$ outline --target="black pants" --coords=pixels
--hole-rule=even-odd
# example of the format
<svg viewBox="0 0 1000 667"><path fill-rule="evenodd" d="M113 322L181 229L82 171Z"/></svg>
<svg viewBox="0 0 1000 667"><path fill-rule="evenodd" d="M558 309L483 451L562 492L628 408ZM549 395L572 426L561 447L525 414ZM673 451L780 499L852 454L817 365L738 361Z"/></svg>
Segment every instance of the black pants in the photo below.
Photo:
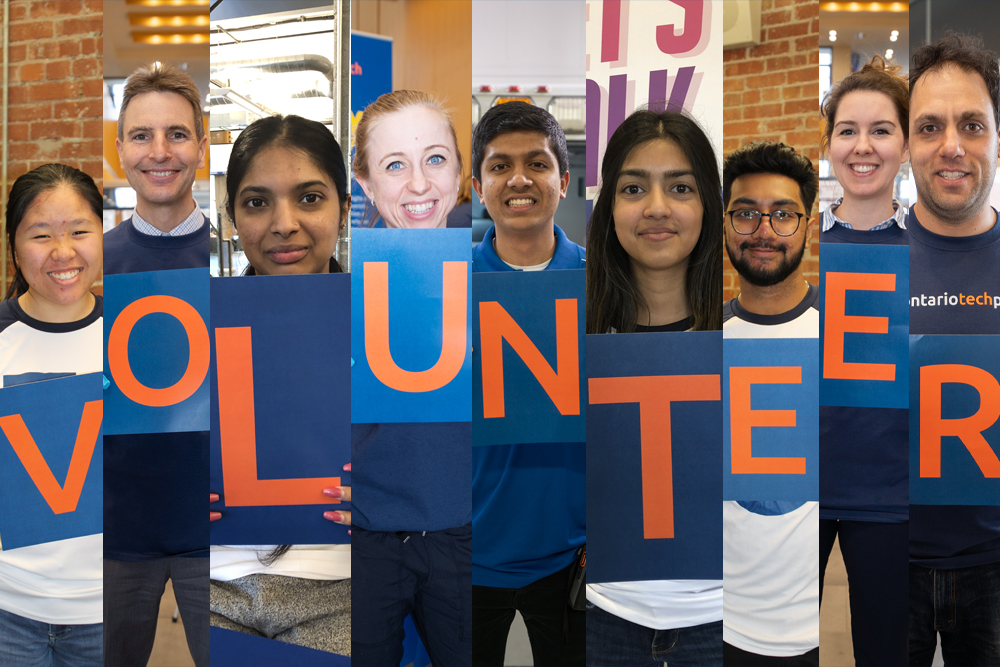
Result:
<svg viewBox="0 0 1000 667"><path fill-rule="evenodd" d="M586 665L586 612L570 609L568 601L568 581L572 564L567 568L519 589L473 586L473 665L477 667L498 667L503 665L508 634L516 611L520 612L525 623L532 650L533 662L536 667L553 667Z"/></svg>
<svg viewBox="0 0 1000 667"><path fill-rule="evenodd" d="M745 651L729 644L724 642L723 649L723 667L816 667L819 663L819 648L817 647L802 655L785 657L765 656Z"/></svg>
<svg viewBox="0 0 1000 667"><path fill-rule="evenodd" d="M852 638L855 663L858 667L889 667L909 665L908 643L909 617L909 564L908 559L909 537L908 522L896 523L820 520L820 569L821 597L825 570L835 539L838 535L848 577Z"/></svg>

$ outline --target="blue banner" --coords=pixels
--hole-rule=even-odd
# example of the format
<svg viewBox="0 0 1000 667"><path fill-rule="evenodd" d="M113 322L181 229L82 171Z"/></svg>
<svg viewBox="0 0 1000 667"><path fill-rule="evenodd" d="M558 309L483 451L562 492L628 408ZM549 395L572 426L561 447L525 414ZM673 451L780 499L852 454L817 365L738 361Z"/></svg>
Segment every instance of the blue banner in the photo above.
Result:
<svg viewBox="0 0 1000 667"><path fill-rule="evenodd" d="M590 335L586 339L589 400L587 423L588 583L673 579L722 579L722 516L718 505L722 492L721 476L722 406L721 400L722 332L659 333Z"/></svg>
<svg viewBox="0 0 1000 667"><path fill-rule="evenodd" d="M104 346L105 374L112 384L105 393L108 418L105 431L108 435L205 431L209 428L209 269L185 269L110 275L104 277Z"/></svg>
<svg viewBox="0 0 1000 667"><path fill-rule="evenodd" d="M361 34L351 32L351 75L350 80L351 90L351 155L353 164L354 146L354 132L365 108L383 94L393 92L392 79L392 38L375 35ZM351 188L351 205L350 220L353 227L361 225L366 207L367 199L363 190L354 178L352 171Z"/></svg>
<svg viewBox="0 0 1000 667"><path fill-rule="evenodd" d="M405 229L360 229L352 233L352 357L353 361L351 415L352 423L431 422L471 422L471 309L468 297L471 248L468 229L411 230Z"/></svg>
<svg viewBox="0 0 1000 667"><path fill-rule="evenodd" d="M723 500L762 501L818 501L818 345L818 340L813 338L777 339L766 338L752 339L726 338L724 342L723 405L724 426L723 475Z"/></svg>
<svg viewBox="0 0 1000 667"><path fill-rule="evenodd" d="M212 313L211 490L222 498L211 508L223 513L222 519L211 523L211 544L324 544L349 542L347 528L323 518L323 512L349 509L323 493L325 487L350 485L350 474L341 470L350 460L350 274L230 278L212 278Z"/></svg>
<svg viewBox="0 0 1000 667"><path fill-rule="evenodd" d="M103 405L101 373L93 373L18 385L0 389L0 537L0 549L8 550L103 532L103 452L102 441Z"/></svg>
<svg viewBox="0 0 1000 667"><path fill-rule="evenodd" d="M937 505L1000 505L1000 362L1000 336L972 335L910 335L910 504Z"/></svg>
<svg viewBox="0 0 1000 667"><path fill-rule="evenodd" d="M907 246L832 244L823 244L820 262L820 296L821 330L820 357L822 364L819 395L821 405L890 408L908 408L909 261Z"/></svg>
<svg viewBox="0 0 1000 667"><path fill-rule="evenodd" d="M277 665L294 665L298 667L350 667L351 661L348 657L295 645L280 641L216 627L210 627L211 654L210 659L213 667L273 667Z"/></svg>
<svg viewBox="0 0 1000 667"><path fill-rule="evenodd" d="M477 273L472 274L473 316L473 445L582 442L586 439L585 306L586 285L585 270L526 271Z"/></svg>

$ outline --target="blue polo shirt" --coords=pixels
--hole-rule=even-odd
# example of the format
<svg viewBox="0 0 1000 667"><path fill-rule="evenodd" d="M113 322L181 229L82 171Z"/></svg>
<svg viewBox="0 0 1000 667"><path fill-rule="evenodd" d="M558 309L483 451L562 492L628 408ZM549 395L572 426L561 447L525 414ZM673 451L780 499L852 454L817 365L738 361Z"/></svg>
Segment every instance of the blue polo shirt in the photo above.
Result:
<svg viewBox="0 0 1000 667"><path fill-rule="evenodd" d="M585 543L585 442L473 447L472 509L473 513L473 585L502 588L521 588L569 566L576 550ZM555 226L556 250L546 270L585 269L586 250L570 241L559 227ZM473 272L508 271L514 270L500 259L494 248L495 228L491 227L480 244L473 251Z"/></svg>

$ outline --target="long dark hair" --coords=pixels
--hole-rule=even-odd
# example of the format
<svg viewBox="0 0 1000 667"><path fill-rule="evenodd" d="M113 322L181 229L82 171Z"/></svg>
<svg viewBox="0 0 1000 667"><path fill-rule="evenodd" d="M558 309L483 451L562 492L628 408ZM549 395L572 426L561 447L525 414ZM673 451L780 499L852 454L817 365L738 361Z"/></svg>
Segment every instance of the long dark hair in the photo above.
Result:
<svg viewBox="0 0 1000 667"><path fill-rule="evenodd" d="M335 186L341 207L340 214L344 215L349 199L347 174L343 156L339 144L329 130L321 123L295 115L274 115L257 120L242 131L233 146L227 170L226 185L227 198L225 208L230 220L236 223L234 203L241 183L256 157L267 148L277 145L303 152L323 171L330 177ZM335 258L331 258L330 273L343 272ZM243 275L256 275L255 268L249 265Z"/></svg>
<svg viewBox="0 0 1000 667"><path fill-rule="evenodd" d="M27 292L29 287L17 263L15 248L15 238L17 229L28 209L40 195L64 185L70 187L87 203L99 220L103 217L103 198L91 177L82 171L66 165L51 163L40 166L24 174L16 179L9 194L6 213L6 226L8 245L12 262L15 268L15 274L4 298L9 299L19 296Z"/></svg>
<svg viewBox="0 0 1000 667"><path fill-rule="evenodd" d="M678 112L639 110L630 115L615 132L608 142L602 165L601 187L591 216L587 247L587 333L607 333L613 328L622 333L635 331L639 311L646 306L633 274L630 257L621 245L615 232L613 215L618 178L624 163L633 149L651 140L668 139L679 146L691 164L703 208L701 234L690 256L685 279L686 294L692 309L692 328L696 330L720 330L722 323L722 229L723 212L719 171L712 144L695 121Z"/></svg>

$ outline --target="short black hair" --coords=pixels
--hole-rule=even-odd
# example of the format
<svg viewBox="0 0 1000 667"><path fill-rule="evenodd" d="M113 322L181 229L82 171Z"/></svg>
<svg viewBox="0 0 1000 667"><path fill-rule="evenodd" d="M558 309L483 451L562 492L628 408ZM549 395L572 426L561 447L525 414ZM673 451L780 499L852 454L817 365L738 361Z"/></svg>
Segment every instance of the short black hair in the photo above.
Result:
<svg viewBox="0 0 1000 667"><path fill-rule="evenodd" d="M560 176L569 172L569 160L564 131L555 118L545 110L537 106L520 101L510 101L490 108L481 118L474 131L472 141L472 173L477 180L481 180L481 166L488 144L499 135L508 132L523 130L539 132L547 136L550 148L557 158Z"/></svg>
<svg viewBox="0 0 1000 667"><path fill-rule="evenodd" d="M985 49L982 38L961 33L949 32L946 36L936 42L919 47L911 57L912 63L909 73L909 90L911 98L916 81L927 72L950 63L967 72L975 72L983 79L991 100L996 127L1000 129L1000 67L997 54L990 50Z"/></svg>
<svg viewBox="0 0 1000 667"><path fill-rule="evenodd" d="M750 174L767 173L782 175L792 179L798 183L806 215L810 213L818 191L818 174L808 158L795 152L793 148L781 142L757 140L740 147L725 158L723 164L722 188L724 206L728 208L731 197L732 184L739 177Z"/></svg>

